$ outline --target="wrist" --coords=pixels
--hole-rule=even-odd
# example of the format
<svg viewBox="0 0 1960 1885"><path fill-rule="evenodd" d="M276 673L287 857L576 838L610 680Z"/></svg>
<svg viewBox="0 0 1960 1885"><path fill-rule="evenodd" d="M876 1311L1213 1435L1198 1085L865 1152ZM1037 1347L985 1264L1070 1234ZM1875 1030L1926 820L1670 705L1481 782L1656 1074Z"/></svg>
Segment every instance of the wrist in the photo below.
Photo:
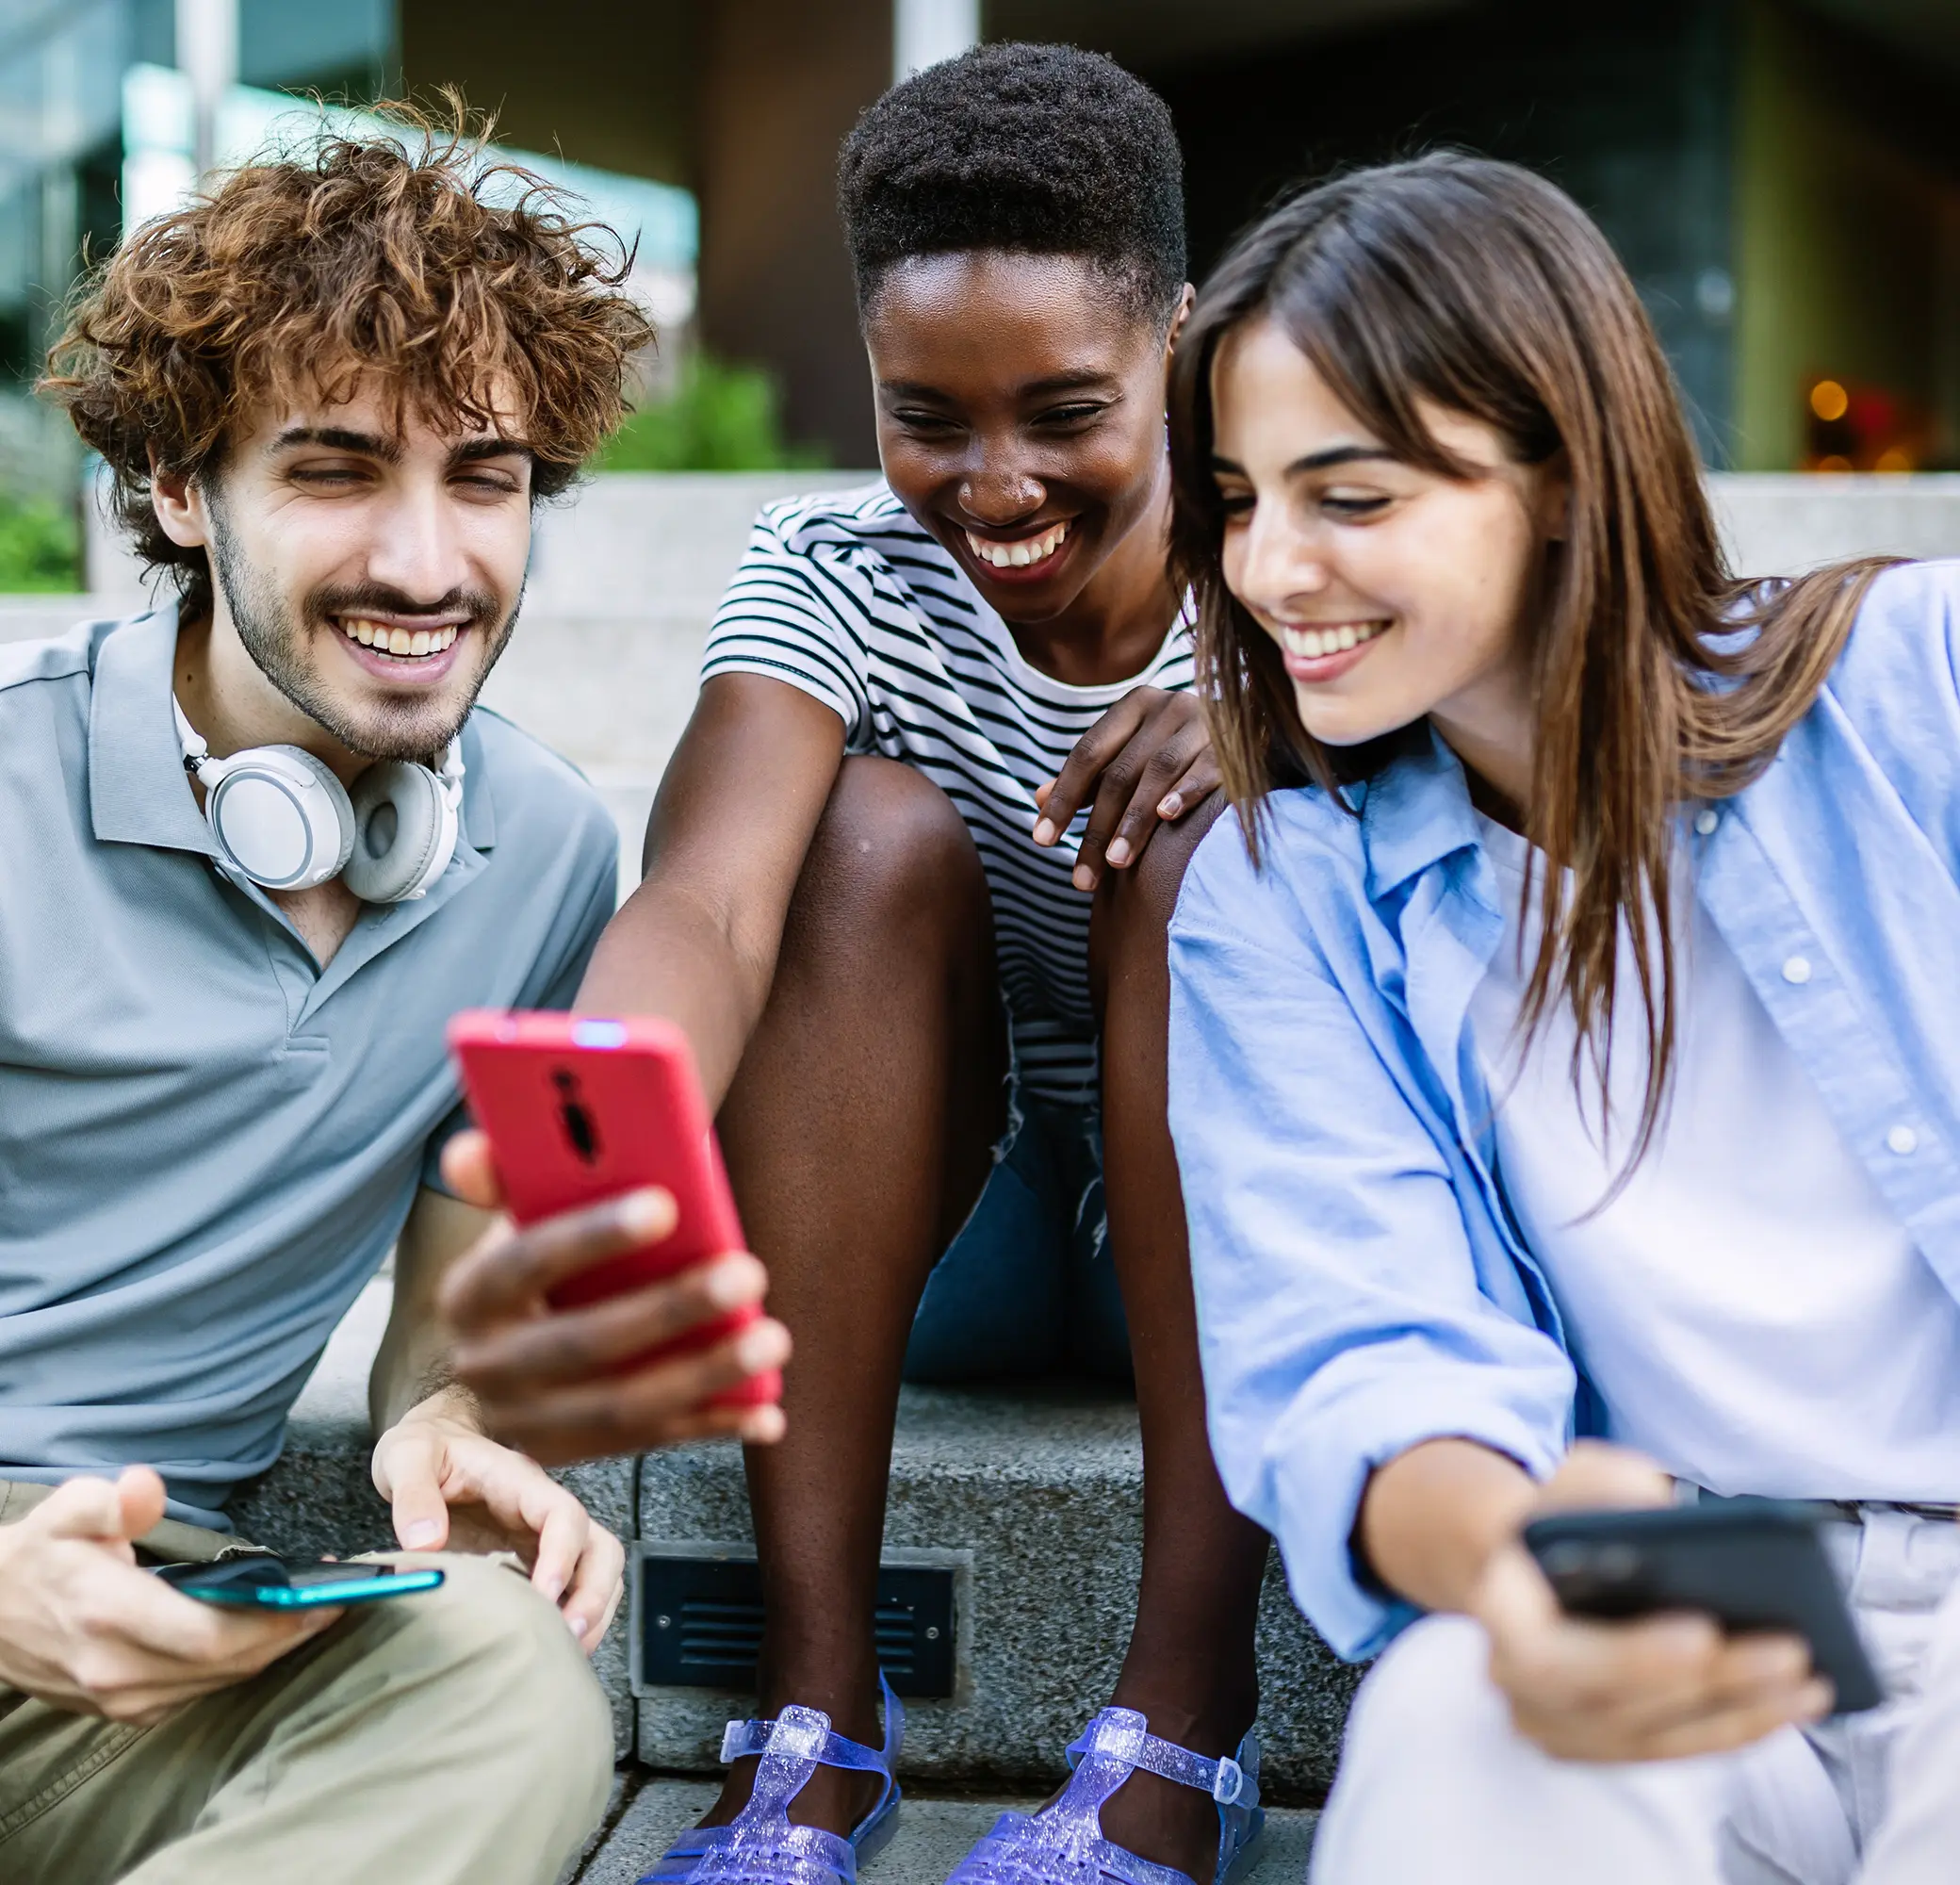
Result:
<svg viewBox="0 0 1960 1885"><path fill-rule="evenodd" d="M430 1392L403 1412L389 1431L416 1424L435 1424L453 1428L460 1427L470 1433L481 1434L483 1430L479 1403L469 1389L457 1383L449 1383Z"/></svg>
<svg viewBox="0 0 1960 1885"><path fill-rule="evenodd" d="M1471 1613L1491 1565L1515 1539L1537 1502L1540 1488L1517 1462L1476 1441L1446 1438L1423 1442L1376 1470L1364 1494L1356 1538L1359 1553L1386 1587L1431 1612Z"/></svg>

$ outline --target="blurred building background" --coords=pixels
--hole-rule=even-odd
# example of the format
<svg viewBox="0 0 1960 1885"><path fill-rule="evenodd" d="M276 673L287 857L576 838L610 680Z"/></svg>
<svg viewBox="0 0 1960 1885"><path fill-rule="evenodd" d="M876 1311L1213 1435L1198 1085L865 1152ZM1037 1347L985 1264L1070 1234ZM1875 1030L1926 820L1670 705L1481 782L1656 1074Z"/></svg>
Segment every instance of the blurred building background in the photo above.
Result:
<svg viewBox="0 0 1960 1885"><path fill-rule="evenodd" d="M1164 92L1185 142L1195 265L1200 274L1242 223L1294 179L1446 141L1518 159L1553 175L1596 214L1641 285L1691 405L1711 466L1745 471L1960 468L1960 0L565 0L547 10L519 0L0 0L0 497L58 501L76 487L74 449L23 395L80 261L188 188L200 160L235 160L269 133L286 95L316 93L350 106L452 84L498 118L501 135L639 238L644 287L666 331L651 415L614 462L645 469L873 463L869 400L830 186L836 147L858 111L899 74L985 37L1063 40L1110 52Z"/></svg>

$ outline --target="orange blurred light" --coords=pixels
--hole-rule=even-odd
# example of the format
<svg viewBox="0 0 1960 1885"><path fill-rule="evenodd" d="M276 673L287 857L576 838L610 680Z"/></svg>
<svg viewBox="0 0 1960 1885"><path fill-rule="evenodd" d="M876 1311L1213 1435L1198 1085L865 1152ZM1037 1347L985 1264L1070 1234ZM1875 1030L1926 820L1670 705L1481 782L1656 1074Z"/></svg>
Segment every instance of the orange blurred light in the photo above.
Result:
<svg viewBox="0 0 1960 1885"><path fill-rule="evenodd" d="M1849 409L1850 400L1846 389L1835 380L1821 380L1814 385L1810 394L1811 410L1820 420L1834 422L1843 418Z"/></svg>
<svg viewBox="0 0 1960 1885"><path fill-rule="evenodd" d="M1874 462L1874 470L1883 473L1910 473L1914 468L1914 462L1910 454L1903 449L1895 447L1883 451Z"/></svg>
<svg viewBox="0 0 1960 1885"><path fill-rule="evenodd" d="M1820 473L1849 473L1854 468L1849 457L1839 454L1830 454L1821 458L1817 463L1815 468Z"/></svg>

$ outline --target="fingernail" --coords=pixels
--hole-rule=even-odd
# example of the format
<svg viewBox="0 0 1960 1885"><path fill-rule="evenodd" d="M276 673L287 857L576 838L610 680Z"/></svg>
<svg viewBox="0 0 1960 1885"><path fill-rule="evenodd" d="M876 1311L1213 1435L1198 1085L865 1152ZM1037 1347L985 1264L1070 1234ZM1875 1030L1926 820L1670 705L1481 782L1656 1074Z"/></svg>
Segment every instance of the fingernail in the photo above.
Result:
<svg viewBox="0 0 1960 1885"><path fill-rule="evenodd" d="M565 1587L564 1580L553 1577L547 1577L538 1586L542 1594L555 1604L563 1594Z"/></svg>
<svg viewBox="0 0 1960 1885"><path fill-rule="evenodd" d="M566 1613L564 1619L569 1630L576 1639L581 1639L587 1629L586 1619L576 1614Z"/></svg>
<svg viewBox="0 0 1960 1885"><path fill-rule="evenodd" d="M672 1225L672 1203L668 1193L659 1188L647 1188L628 1194L620 1203L620 1222L629 1236L651 1238L665 1236Z"/></svg>
<svg viewBox="0 0 1960 1885"><path fill-rule="evenodd" d="M1181 796L1174 793L1168 795L1159 803L1157 810L1160 816L1168 819L1174 819L1179 815L1183 808Z"/></svg>
<svg viewBox="0 0 1960 1885"><path fill-rule="evenodd" d="M755 1298L754 1279L748 1264L738 1261L726 1261L710 1269L703 1287L710 1304L718 1308L732 1309L749 1303Z"/></svg>
<svg viewBox="0 0 1960 1885"><path fill-rule="evenodd" d="M1118 836L1107 847L1105 854L1108 863L1115 867L1120 867L1127 864L1131 857L1131 848L1126 839Z"/></svg>
<svg viewBox="0 0 1960 1885"><path fill-rule="evenodd" d="M1095 875L1086 864L1079 864L1074 870L1071 876L1071 881L1076 889L1086 892L1094 890L1096 882Z"/></svg>
<svg viewBox="0 0 1960 1885"><path fill-rule="evenodd" d="M746 1372L755 1372L775 1365L779 1355L779 1337L772 1326L765 1323L746 1331L738 1340L735 1352L738 1363Z"/></svg>
<svg viewBox="0 0 1960 1885"><path fill-rule="evenodd" d="M1054 844L1056 835L1055 828L1051 820L1043 816L1036 825L1033 831L1033 840L1037 844L1045 846Z"/></svg>
<svg viewBox="0 0 1960 1885"><path fill-rule="evenodd" d="M433 1543L440 1534L440 1525L433 1519L423 1519L410 1523L403 1535L403 1543L408 1549L415 1549Z"/></svg>

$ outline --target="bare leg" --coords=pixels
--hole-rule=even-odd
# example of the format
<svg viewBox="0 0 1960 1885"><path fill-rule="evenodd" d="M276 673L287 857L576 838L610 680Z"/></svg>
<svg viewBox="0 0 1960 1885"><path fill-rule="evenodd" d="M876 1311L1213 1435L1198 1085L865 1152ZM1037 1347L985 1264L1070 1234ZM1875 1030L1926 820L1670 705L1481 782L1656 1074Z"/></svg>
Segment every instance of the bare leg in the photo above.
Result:
<svg viewBox="0 0 1960 1885"><path fill-rule="evenodd" d="M787 1437L776 1448L751 1451L746 1461L767 1616L760 1681L764 1716L792 1701L826 1711L840 1732L874 1746L879 1742L873 1612L900 1374L913 1316L934 1260L979 1195L1004 1117L1005 1039L996 990L989 902L977 854L955 807L927 779L896 762L861 758L845 761L797 885L769 1004L719 1117L724 1145L746 1231L772 1272L771 1308L792 1330L797 1349L786 1381ZM844 1833L862 1812L876 1782L821 1767L792 1805L792 1818ZM755 1762L741 1762L708 1823L725 1823L746 1800Z"/></svg>
<svg viewBox="0 0 1960 1885"><path fill-rule="evenodd" d="M1253 1644L1256 1605L1268 1548L1266 1533L1229 1507L1208 1445L1183 1200L1168 1123L1168 926L1188 857L1220 808L1217 796L1180 824L1158 831L1134 870L1107 874L1095 914L1091 952L1102 1024L1104 1177L1110 1238L1130 1328L1145 1465L1143 1571L1134 1631L1113 1700L1147 1714L1152 1732L1213 1758L1232 1751L1253 1721L1259 1698ZM1210 1885L1217 1849L1217 1815L1209 1798L1152 1776L1138 1773L1103 1807L1103 1830L1119 1844Z"/></svg>

